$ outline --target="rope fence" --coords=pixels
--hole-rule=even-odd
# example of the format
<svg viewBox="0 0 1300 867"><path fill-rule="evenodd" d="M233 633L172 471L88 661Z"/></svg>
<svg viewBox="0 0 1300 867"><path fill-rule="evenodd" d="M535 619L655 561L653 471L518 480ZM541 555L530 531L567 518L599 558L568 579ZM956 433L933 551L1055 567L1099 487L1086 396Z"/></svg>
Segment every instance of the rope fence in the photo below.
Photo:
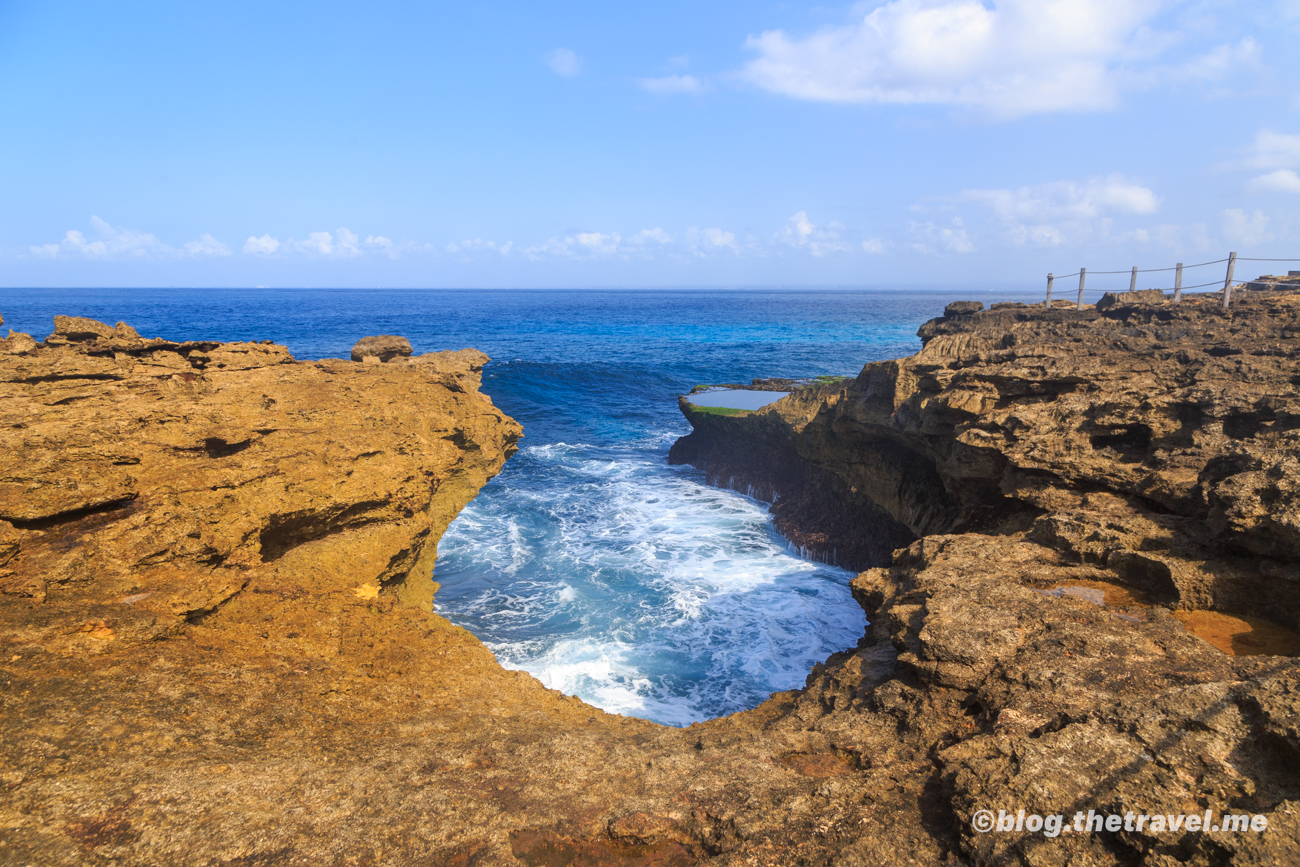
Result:
<svg viewBox="0 0 1300 867"><path fill-rule="evenodd" d="M1130 278L1128 292L1137 291L1139 275L1174 272L1173 286L1147 286L1145 290L1173 291L1173 302L1179 302L1184 291L1214 286L1221 286L1223 308L1230 307L1236 262L1300 262L1300 259L1262 258L1238 257L1236 252L1231 252L1227 258L1188 265L1177 263L1174 267L1141 269L1136 266L1126 271L1099 271L1089 272L1083 266L1076 272L1058 277L1051 273L1047 274L1047 290L1044 306L1050 308L1052 304L1052 294L1055 280L1078 277L1077 308L1083 309L1085 292L1113 292L1117 290L1106 288L1097 289L1086 287L1087 276L1111 276L1128 274ZM1183 285L1183 273L1188 270L1218 265L1226 263L1226 274L1222 280L1217 279L1190 285ZM1300 288L1300 279L1293 282L1272 282L1260 280L1244 281L1248 286L1255 287L1267 286L1271 288L1283 286ZM1300 271L1290 271L1288 276L1300 278Z"/></svg>

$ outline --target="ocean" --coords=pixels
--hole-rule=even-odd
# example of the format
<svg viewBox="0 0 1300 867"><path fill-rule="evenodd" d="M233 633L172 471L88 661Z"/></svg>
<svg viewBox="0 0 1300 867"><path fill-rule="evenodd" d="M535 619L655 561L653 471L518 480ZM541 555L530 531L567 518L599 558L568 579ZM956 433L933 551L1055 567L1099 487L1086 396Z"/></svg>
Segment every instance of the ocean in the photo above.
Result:
<svg viewBox="0 0 1300 867"><path fill-rule="evenodd" d="M505 667L526 670L549 686L615 712L679 726L753 707L775 691L800 687L813 664L858 642L866 622L847 590L851 573L801 558L774 530L765 503L704 485L700 471L666 464L669 446L689 430L675 399L699 383L746 382L752 378L856 375L866 362L911 354L920 347L915 330L952 300L1038 300L1037 294L959 286L945 289L657 290L0 289L5 326L44 339L56 313L127 322L143 335L195 340L274 340L302 359L348 356L352 344L362 336L385 333L408 336L416 352L474 347L491 355L482 390L526 429L520 450L453 523L439 545L437 611L482 639Z"/></svg>

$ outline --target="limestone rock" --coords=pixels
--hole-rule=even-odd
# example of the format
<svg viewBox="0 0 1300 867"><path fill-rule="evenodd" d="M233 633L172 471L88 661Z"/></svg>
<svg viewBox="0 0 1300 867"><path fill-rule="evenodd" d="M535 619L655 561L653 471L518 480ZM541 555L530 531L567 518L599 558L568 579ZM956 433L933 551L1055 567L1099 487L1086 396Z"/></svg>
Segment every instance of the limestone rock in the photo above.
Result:
<svg viewBox="0 0 1300 867"><path fill-rule="evenodd" d="M26 355L36 349L37 343L30 335L10 330L6 339L0 341L0 352L15 355Z"/></svg>
<svg viewBox="0 0 1300 867"><path fill-rule="evenodd" d="M1292 657L1227 655L1186 630L1171 608L1207 608L1288 619L1298 611L1295 508L1297 297L1258 291L1225 314L1213 299L1101 309L1006 307L927 322L919 354L867 366L856 380L797 390L763 410L712 426L684 408L696 429L672 451L789 503L777 520L827 553L847 544L876 564L851 584L871 622L860 642L814 667L803 689L777 693L754 710L678 730L606 714L501 666L473 636L431 612L431 564L443 528L512 451L521 431L477 390L485 356L470 350L421 356L407 363L295 362L281 346L139 339L122 330L0 356L1 508L0 589L0 860L21 864L807 864L1288 864L1300 861L1300 677ZM977 810L1036 812L1260 813L1270 822L1266 834L1129 832L1090 834L975 833ZM882 553L881 529L903 534L897 551Z"/></svg>
<svg viewBox="0 0 1300 867"><path fill-rule="evenodd" d="M412 349L408 340L403 337L391 335L366 336L356 343L351 350L351 360L358 362L363 361L368 358L376 358L381 362L388 362L399 357L404 358L412 355Z"/></svg>
<svg viewBox="0 0 1300 867"><path fill-rule="evenodd" d="M925 348L912 358L872 363L842 389L797 392L761 412L715 422L686 413L695 430L671 451L735 487L764 482L779 464L778 503L803 490L790 480L813 476L845 515L872 504L920 538L853 581L853 594L873 621L862 644L816 668L780 724L824 733L841 749L871 757L872 767L901 767L915 754L933 756L931 838L962 863L1272 863L1300 857L1300 829L1292 813L1300 771L1300 662L1290 656L1229 656L1193 633L1169 609L1261 618L1300 632L1300 393L1293 360L1300 355L1300 293L1242 293L1227 312L1212 295L1171 302L1157 292L1119 295L1086 309L994 305L993 310L932 320L919 330ZM1055 813L1175 813L1205 810L1267 814L1270 831L1264 835L1128 832L1121 836L974 833L971 820L981 809ZM827 533L829 545L852 545L859 530L827 522L825 505L786 515L800 533ZM919 817L898 822L917 830Z"/></svg>
<svg viewBox="0 0 1300 867"><path fill-rule="evenodd" d="M94 340L98 338L112 338L115 333L114 328L96 320L83 317L54 316L55 331L46 342L80 342Z"/></svg>
<svg viewBox="0 0 1300 867"><path fill-rule="evenodd" d="M984 309L984 303L976 301L957 301L949 303L945 308L944 313L944 317L952 317L971 314L979 312Z"/></svg>
<svg viewBox="0 0 1300 867"><path fill-rule="evenodd" d="M1163 291L1158 289L1148 289L1129 292L1115 293L1106 292L1096 303L1096 310L1105 310L1117 307L1129 307L1156 304L1160 304L1166 300Z"/></svg>

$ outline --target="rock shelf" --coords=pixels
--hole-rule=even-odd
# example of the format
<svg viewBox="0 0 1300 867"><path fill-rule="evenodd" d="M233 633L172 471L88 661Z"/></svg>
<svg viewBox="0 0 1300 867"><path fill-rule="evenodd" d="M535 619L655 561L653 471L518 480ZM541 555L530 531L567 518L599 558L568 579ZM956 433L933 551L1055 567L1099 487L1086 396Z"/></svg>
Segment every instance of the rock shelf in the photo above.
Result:
<svg viewBox="0 0 1300 867"><path fill-rule="evenodd" d="M1082 311L1005 306L927 322L917 356L867 366L856 379L800 389L760 411L732 417L685 411L696 431L673 447L673 459L703 465L711 481L777 499L777 525L815 554L863 568L852 589L872 623L860 642L813 668L804 689L775 695L757 709L679 730L610 715L502 668L473 636L436 615L431 570L440 533L514 450L522 431L478 390L485 356L472 350L407 356L399 337L359 348L359 360L295 361L283 346L143 339L128 326L61 317L46 340L11 334L0 347L0 864L61 865L557 865L1300 864L1300 695L1295 658L1270 653L1230 656L1184 626L1201 612L1298 629L1300 298L1278 291L1242 294L1230 312L1193 298L1179 305L1118 302ZM1089 834L975 833L971 818L980 810L1254 813L1268 817L1267 833L1144 831Z"/></svg>

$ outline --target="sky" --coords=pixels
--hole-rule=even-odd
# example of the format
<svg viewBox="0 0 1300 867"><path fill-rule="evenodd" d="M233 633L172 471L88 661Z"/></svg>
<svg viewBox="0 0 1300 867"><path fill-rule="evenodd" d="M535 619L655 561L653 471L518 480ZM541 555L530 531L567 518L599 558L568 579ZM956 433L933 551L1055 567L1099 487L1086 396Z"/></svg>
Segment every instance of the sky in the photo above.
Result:
<svg viewBox="0 0 1300 867"><path fill-rule="evenodd" d="M506 3L83 2L0 0L0 286L630 287L685 286L850 286L976 283L1038 287L1050 273L1165 267L1227 256L1300 257L1300 0L1273 3L1136 0L910 0L823 5L757 0ZM1287 269L1242 263L1249 275Z"/></svg>

